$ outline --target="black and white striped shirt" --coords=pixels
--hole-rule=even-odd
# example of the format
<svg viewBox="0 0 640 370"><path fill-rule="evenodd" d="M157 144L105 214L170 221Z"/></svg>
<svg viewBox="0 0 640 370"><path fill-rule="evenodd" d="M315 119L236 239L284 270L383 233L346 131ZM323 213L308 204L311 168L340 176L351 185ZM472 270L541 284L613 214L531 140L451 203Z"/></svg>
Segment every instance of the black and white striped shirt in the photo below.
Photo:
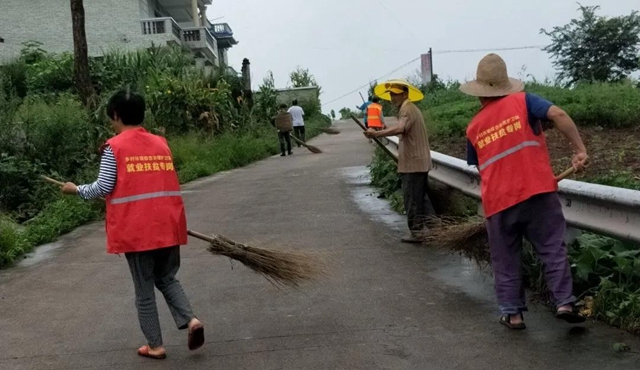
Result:
<svg viewBox="0 0 640 370"><path fill-rule="evenodd" d="M109 145L103 149L98 178L96 181L91 184L83 185L78 185L78 195L84 199L90 199L103 198L112 192L116 185L117 173L116 160L113 152Z"/></svg>

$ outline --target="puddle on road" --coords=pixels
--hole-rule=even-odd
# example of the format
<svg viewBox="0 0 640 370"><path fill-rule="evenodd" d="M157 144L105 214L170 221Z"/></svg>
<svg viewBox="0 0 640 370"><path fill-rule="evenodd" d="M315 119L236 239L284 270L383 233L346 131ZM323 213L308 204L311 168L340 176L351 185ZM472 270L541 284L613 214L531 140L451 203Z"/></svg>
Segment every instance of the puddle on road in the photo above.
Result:
<svg viewBox="0 0 640 370"><path fill-rule="evenodd" d="M386 200L377 198L378 194L376 190L370 186L370 177L368 169L364 166L358 166L356 167L347 167L341 169L341 176L345 179L348 184L356 185L350 191L352 198L359 208L373 220L377 222L381 222L393 230L401 232L405 229L406 223L406 218L394 211Z"/></svg>
<svg viewBox="0 0 640 370"><path fill-rule="evenodd" d="M485 301L494 296L493 283L493 277L470 260L464 257L438 250L429 250L430 255L427 263L437 266L431 274L434 277L474 298ZM355 167L348 167L340 169L340 176L345 179L346 183L353 185L350 190L351 196L361 211L368 215L371 220L382 223L401 234L407 231L406 217L397 213L392 209L387 200L377 198L378 193L370 184L369 170L364 165Z"/></svg>
<svg viewBox="0 0 640 370"><path fill-rule="evenodd" d="M39 246L32 252L26 254L23 260L16 264L17 267L30 267L52 258L56 255L58 250L63 246L63 242L55 242L46 244Z"/></svg>

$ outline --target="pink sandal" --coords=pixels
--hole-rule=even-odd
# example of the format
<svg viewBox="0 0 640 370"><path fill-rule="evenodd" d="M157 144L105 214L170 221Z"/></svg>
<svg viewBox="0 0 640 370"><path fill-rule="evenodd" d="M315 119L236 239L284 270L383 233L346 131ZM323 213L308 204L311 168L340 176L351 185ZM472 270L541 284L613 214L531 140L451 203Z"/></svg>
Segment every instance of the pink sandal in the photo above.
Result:
<svg viewBox="0 0 640 370"><path fill-rule="evenodd" d="M138 355L142 357L146 357L148 358L161 360L166 358L166 353L165 353L158 355L151 354L149 353L150 347L147 345L140 347L137 352Z"/></svg>

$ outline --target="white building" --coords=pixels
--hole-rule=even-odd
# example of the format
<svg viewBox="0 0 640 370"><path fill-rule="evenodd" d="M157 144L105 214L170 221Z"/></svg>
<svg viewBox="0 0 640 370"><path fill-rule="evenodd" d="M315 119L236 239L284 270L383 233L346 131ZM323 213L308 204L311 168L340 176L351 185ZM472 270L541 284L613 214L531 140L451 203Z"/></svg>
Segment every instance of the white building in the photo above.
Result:
<svg viewBox="0 0 640 370"><path fill-rule="evenodd" d="M84 0L85 16L85 27L89 52L89 56L98 56L113 49L128 51L170 44L182 45L191 49L198 60L206 65L214 66L227 65L227 50L237 43L228 24L211 24L206 17L206 6L211 4L212 0ZM73 40L70 5L69 0L0 0L0 60L12 59L20 55L24 42L37 41L43 44L42 48L52 53L73 52Z"/></svg>

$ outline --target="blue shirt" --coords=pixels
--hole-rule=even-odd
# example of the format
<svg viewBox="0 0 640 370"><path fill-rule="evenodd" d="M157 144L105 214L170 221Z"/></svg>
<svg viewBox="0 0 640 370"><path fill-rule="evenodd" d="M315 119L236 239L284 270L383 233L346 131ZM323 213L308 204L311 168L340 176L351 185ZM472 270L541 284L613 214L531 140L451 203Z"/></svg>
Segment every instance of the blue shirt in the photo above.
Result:
<svg viewBox="0 0 640 370"><path fill-rule="evenodd" d="M362 104L358 109L365 112L364 119L365 124L367 122L367 118L366 109L369 108L367 107L373 103L370 101L368 101Z"/></svg>
<svg viewBox="0 0 640 370"><path fill-rule="evenodd" d="M534 94L526 93L526 103L528 114L528 120L530 125L533 130L535 135L540 135L542 131L541 127L538 123L539 120L546 120L548 111L553 104L550 102ZM479 165L477 153L471 142L467 140L467 164L476 166Z"/></svg>

